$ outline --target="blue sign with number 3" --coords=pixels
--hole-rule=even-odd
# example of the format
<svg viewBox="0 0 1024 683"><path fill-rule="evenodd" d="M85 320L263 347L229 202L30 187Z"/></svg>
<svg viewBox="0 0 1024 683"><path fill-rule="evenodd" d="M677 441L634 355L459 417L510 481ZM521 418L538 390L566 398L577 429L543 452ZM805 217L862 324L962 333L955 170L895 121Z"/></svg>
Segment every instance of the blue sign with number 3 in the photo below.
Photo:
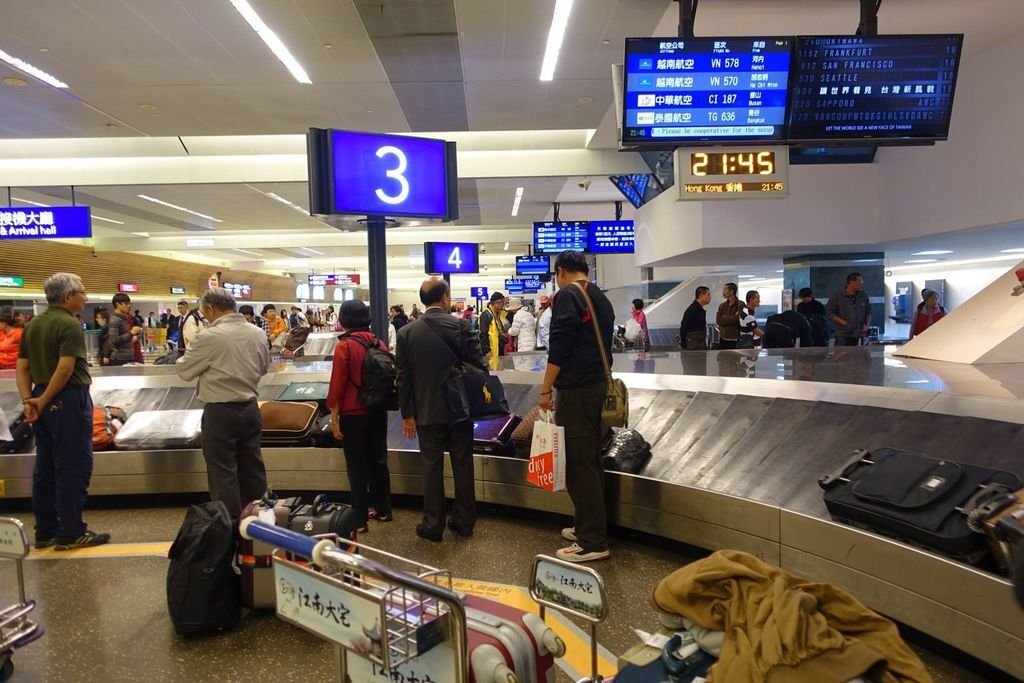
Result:
<svg viewBox="0 0 1024 683"><path fill-rule="evenodd" d="M442 140L337 130L331 130L330 136L332 172L333 213L406 217L449 218L449 192L455 192L454 182L450 184L449 164L454 165L454 151Z"/></svg>

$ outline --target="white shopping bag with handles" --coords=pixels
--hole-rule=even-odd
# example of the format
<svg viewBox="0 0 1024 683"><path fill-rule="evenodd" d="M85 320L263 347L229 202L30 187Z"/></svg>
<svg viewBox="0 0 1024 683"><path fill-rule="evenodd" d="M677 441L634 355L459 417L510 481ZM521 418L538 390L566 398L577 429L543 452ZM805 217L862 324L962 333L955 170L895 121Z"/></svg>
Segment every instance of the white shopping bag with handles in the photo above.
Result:
<svg viewBox="0 0 1024 683"><path fill-rule="evenodd" d="M528 472L527 481L539 488L551 491L565 491L565 443L564 428L555 424L552 412L542 410L534 426Z"/></svg>

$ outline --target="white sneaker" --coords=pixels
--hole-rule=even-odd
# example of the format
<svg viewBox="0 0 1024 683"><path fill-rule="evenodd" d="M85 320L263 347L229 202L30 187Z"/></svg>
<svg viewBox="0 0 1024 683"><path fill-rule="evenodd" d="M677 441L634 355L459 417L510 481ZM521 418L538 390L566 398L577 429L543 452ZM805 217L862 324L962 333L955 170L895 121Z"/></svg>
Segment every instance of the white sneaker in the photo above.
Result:
<svg viewBox="0 0 1024 683"><path fill-rule="evenodd" d="M579 563L608 559L610 556L610 550L588 552L574 542L571 546L556 551L556 557L565 561Z"/></svg>
<svg viewBox="0 0 1024 683"><path fill-rule="evenodd" d="M564 539L574 543L578 540L575 531L575 527L570 527L566 528L562 528L561 535Z"/></svg>

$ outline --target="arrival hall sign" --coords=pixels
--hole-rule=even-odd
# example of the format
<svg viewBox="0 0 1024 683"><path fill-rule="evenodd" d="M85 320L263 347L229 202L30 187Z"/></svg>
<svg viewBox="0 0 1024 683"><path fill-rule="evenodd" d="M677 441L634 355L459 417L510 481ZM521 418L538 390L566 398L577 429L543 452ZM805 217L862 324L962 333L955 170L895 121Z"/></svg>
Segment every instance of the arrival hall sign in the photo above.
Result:
<svg viewBox="0 0 1024 683"><path fill-rule="evenodd" d="M0 240L30 239L91 238L91 214L89 206L58 206L44 208L0 207Z"/></svg>

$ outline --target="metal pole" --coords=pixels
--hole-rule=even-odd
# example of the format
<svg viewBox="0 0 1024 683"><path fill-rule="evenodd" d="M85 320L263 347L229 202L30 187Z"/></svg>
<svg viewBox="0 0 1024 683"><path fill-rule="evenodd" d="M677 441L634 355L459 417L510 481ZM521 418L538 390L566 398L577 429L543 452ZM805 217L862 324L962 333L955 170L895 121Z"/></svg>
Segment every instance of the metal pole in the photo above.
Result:
<svg viewBox="0 0 1024 683"><path fill-rule="evenodd" d="M592 622L590 626L591 634L591 654L592 674L591 681L594 683L599 683L600 680L598 672L598 654L597 631L597 624Z"/></svg>
<svg viewBox="0 0 1024 683"><path fill-rule="evenodd" d="M388 319L388 307L386 227L386 221L384 217L367 217L368 249L369 281L371 316L371 329L378 338L386 341L389 337L387 327L390 323Z"/></svg>
<svg viewBox="0 0 1024 683"><path fill-rule="evenodd" d="M339 644L335 644L335 659L336 663L335 670L335 683L347 683L347 654L344 648Z"/></svg>
<svg viewBox="0 0 1024 683"><path fill-rule="evenodd" d="M679 15L680 17L678 29L678 37L691 39L695 37L694 30L694 24L698 0L677 0L679 3Z"/></svg>
<svg viewBox="0 0 1024 683"><path fill-rule="evenodd" d="M25 588L23 566L23 560L19 558L16 562L18 584L19 592L20 604L24 605L27 602Z"/></svg>
<svg viewBox="0 0 1024 683"><path fill-rule="evenodd" d="M881 4L881 0L860 0L860 23L856 34L867 37L874 37L878 35L878 13Z"/></svg>

